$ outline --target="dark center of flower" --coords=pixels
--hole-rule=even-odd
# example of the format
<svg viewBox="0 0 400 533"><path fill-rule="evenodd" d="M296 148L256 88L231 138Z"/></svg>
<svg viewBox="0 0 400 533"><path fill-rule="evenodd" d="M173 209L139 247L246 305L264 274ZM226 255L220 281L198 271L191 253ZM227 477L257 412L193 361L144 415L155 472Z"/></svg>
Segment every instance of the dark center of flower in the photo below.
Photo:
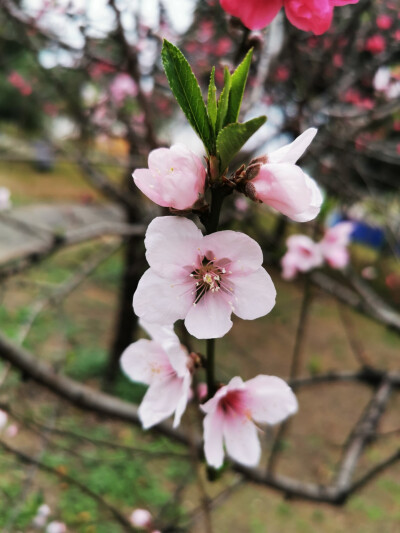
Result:
<svg viewBox="0 0 400 533"><path fill-rule="evenodd" d="M195 281L195 290L191 293L195 296L194 305L196 305L205 294L210 291L213 293L217 293L221 291L231 295L233 290L234 289L227 284L227 276L232 273L225 268L221 263L225 264L227 261L216 262L216 257L211 260L204 257L199 267L192 271L190 275Z"/></svg>

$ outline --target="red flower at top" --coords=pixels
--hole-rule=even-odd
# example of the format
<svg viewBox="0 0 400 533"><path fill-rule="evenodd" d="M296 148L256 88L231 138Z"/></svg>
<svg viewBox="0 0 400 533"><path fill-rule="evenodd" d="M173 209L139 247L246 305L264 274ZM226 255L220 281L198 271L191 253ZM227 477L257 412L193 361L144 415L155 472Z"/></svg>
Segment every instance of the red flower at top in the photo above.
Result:
<svg viewBox="0 0 400 533"><path fill-rule="evenodd" d="M252 30L258 30L263 28L269 24L275 17L281 8L284 7L286 15L291 23L298 28L304 31L310 31L317 35L321 35L329 29L332 20L334 7L358 3L358 0L245 0L220 0L221 5L224 10L230 14L240 19L245 26Z"/></svg>

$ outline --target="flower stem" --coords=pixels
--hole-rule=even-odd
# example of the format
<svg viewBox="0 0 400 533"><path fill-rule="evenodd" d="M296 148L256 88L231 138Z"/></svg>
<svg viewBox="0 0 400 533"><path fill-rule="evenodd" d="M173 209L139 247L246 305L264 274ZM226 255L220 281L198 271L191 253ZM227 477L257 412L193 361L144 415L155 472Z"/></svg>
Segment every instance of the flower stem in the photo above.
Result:
<svg viewBox="0 0 400 533"><path fill-rule="evenodd" d="M206 375L207 383L208 399L212 398L216 392L215 373L215 339L207 339L207 354Z"/></svg>
<svg viewBox="0 0 400 533"><path fill-rule="evenodd" d="M223 201L226 195L225 191L221 188L217 188L212 190L211 204L210 211L207 218L204 222L206 230L206 235L218 231L219 217ZM212 398L216 391L215 374L215 339L207 339L207 351L206 374L208 393L208 398Z"/></svg>

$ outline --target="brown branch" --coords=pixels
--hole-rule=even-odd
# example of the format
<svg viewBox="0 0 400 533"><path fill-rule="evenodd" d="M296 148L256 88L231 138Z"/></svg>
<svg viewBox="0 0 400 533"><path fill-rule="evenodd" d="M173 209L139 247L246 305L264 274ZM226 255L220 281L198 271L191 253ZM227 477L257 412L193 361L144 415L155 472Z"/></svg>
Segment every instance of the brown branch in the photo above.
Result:
<svg viewBox="0 0 400 533"><path fill-rule="evenodd" d="M37 382L81 409L92 411L106 416L140 425L136 407L129 403L81 384L67 377L56 374L48 365L38 360L27 351L14 345L0 334L0 355L29 376ZM261 469L249 468L232 461L232 468L246 477L248 481L270 487L291 496L307 500L337 504L343 503L342 493L335 486L322 486L318 484L304 482L284 476L266 474ZM154 431L162 434L186 446L190 445L189 439L185 433L179 430L173 429L169 423L164 422L154 427ZM400 384L400 375L389 373L385 378L391 383ZM196 447L201 458L203 453L200 440L196 440Z"/></svg>
<svg viewBox="0 0 400 533"><path fill-rule="evenodd" d="M357 292L339 282L327 275L321 272L313 272L310 276L313 283L326 292L330 294L340 301L355 309L357 311L392 329L400 334L400 315L392 309L375 294L369 287L367 290L365 284L361 284L359 279L357 283L352 278L354 289L357 285Z"/></svg>
<svg viewBox="0 0 400 533"><path fill-rule="evenodd" d="M27 249L25 255L16 261L0 266L0 280L2 280L19 273L47 258L62 249L66 247L101 238L108 235L129 236L143 236L145 231L145 226L141 225L132 225L121 223L111 223L103 222L85 226L87 227L67 231L63 234L51 234L51 237L45 242L37 243L32 247Z"/></svg>
<svg viewBox="0 0 400 533"><path fill-rule="evenodd" d="M350 486L352 477L364 448L368 442L375 434L376 428L388 402L392 389L392 385L389 379L384 379L353 430L343 456L337 477L336 484L340 492L346 491Z"/></svg>

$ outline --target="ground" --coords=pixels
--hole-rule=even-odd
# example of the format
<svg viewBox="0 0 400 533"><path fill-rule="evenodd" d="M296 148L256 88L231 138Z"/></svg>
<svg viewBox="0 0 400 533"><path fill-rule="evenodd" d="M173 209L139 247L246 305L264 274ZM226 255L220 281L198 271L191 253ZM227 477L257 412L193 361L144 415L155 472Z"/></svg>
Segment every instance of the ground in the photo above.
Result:
<svg viewBox="0 0 400 533"><path fill-rule="evenodd" d="M163 523L185 523L185 513L191 512L199 506L198 487L190 460L181 456L186 450L127 424L106 420L73 408L13 371L0 388L0 401L8 401L17 417L20 433L6 442L60 471L82 481L128 516L134 507L148 507ZM355 533L396 533L400 519L400 467L398 463L357 494L343 508L288 500L272 490L250 485L241 485L213 511L214 529L220 533L264 533L339 532L350 529ZM91 277L69 296L58 312L49 307L37 317L24 343L40 359L51 363L69 375L94 387L100 387L106 363L116 309L118 284L123 257L120 250L99 267ZM345 383L305 388L299 392L299 413L293 419L289 436L284 442L279 469L280 473L319 483L326 483L334 476L336 464L349 431L371 397L371 391L367 386ZM0 451L0 526L3 531L31 531L29 526L39 503L45 500L52 508L54 518L64 520L73 532L118 533L121 529L102 506L73 486L51 475L20 463L11 455ZM248 322L237 319L229 335L217 343L218 376L224 381L237 374L246 379L260 373L287 376L302 295L302 279L295 283L282 282L278 269L269 269L278 291L277 304L271 314L259 320ZM15 340L30 315L32 302L64 280L96 250L96 246L85 244L54 256L25 275L7 281L1 292L0 322L2 331ZM334 299L315 291L303 354L302 375L357 368L357 362L351 349ZM57 167L54 173L41 175L24 165L0 169L0 183L10 187L16 204L43 201L77 201L92 193L75 171ZM354 334L371 360L384 367L397 368L400 342L397 335L352 312L349 316ZM385 458L398 447L398 432L372 442L357 472ZM379 431L385 432L400 428L400 401L394 394ZM120 377L114 393L136 402L144 391ZM223 479L207 487L213 496L237 480L236 475L226 474ZM184 425L198 424L193 407L185 417ZM43 437L34 431L33 421L49 426ZM266 431L262 437L266 451L271 442L272 431ZM200 519L191 529L194 533L205 531ZM204 352L204 343L197 341L194 345ZM53 429L63 429L64 433L54 433ZM77 438L73 434L84 435L87 439Z"/></svg>

